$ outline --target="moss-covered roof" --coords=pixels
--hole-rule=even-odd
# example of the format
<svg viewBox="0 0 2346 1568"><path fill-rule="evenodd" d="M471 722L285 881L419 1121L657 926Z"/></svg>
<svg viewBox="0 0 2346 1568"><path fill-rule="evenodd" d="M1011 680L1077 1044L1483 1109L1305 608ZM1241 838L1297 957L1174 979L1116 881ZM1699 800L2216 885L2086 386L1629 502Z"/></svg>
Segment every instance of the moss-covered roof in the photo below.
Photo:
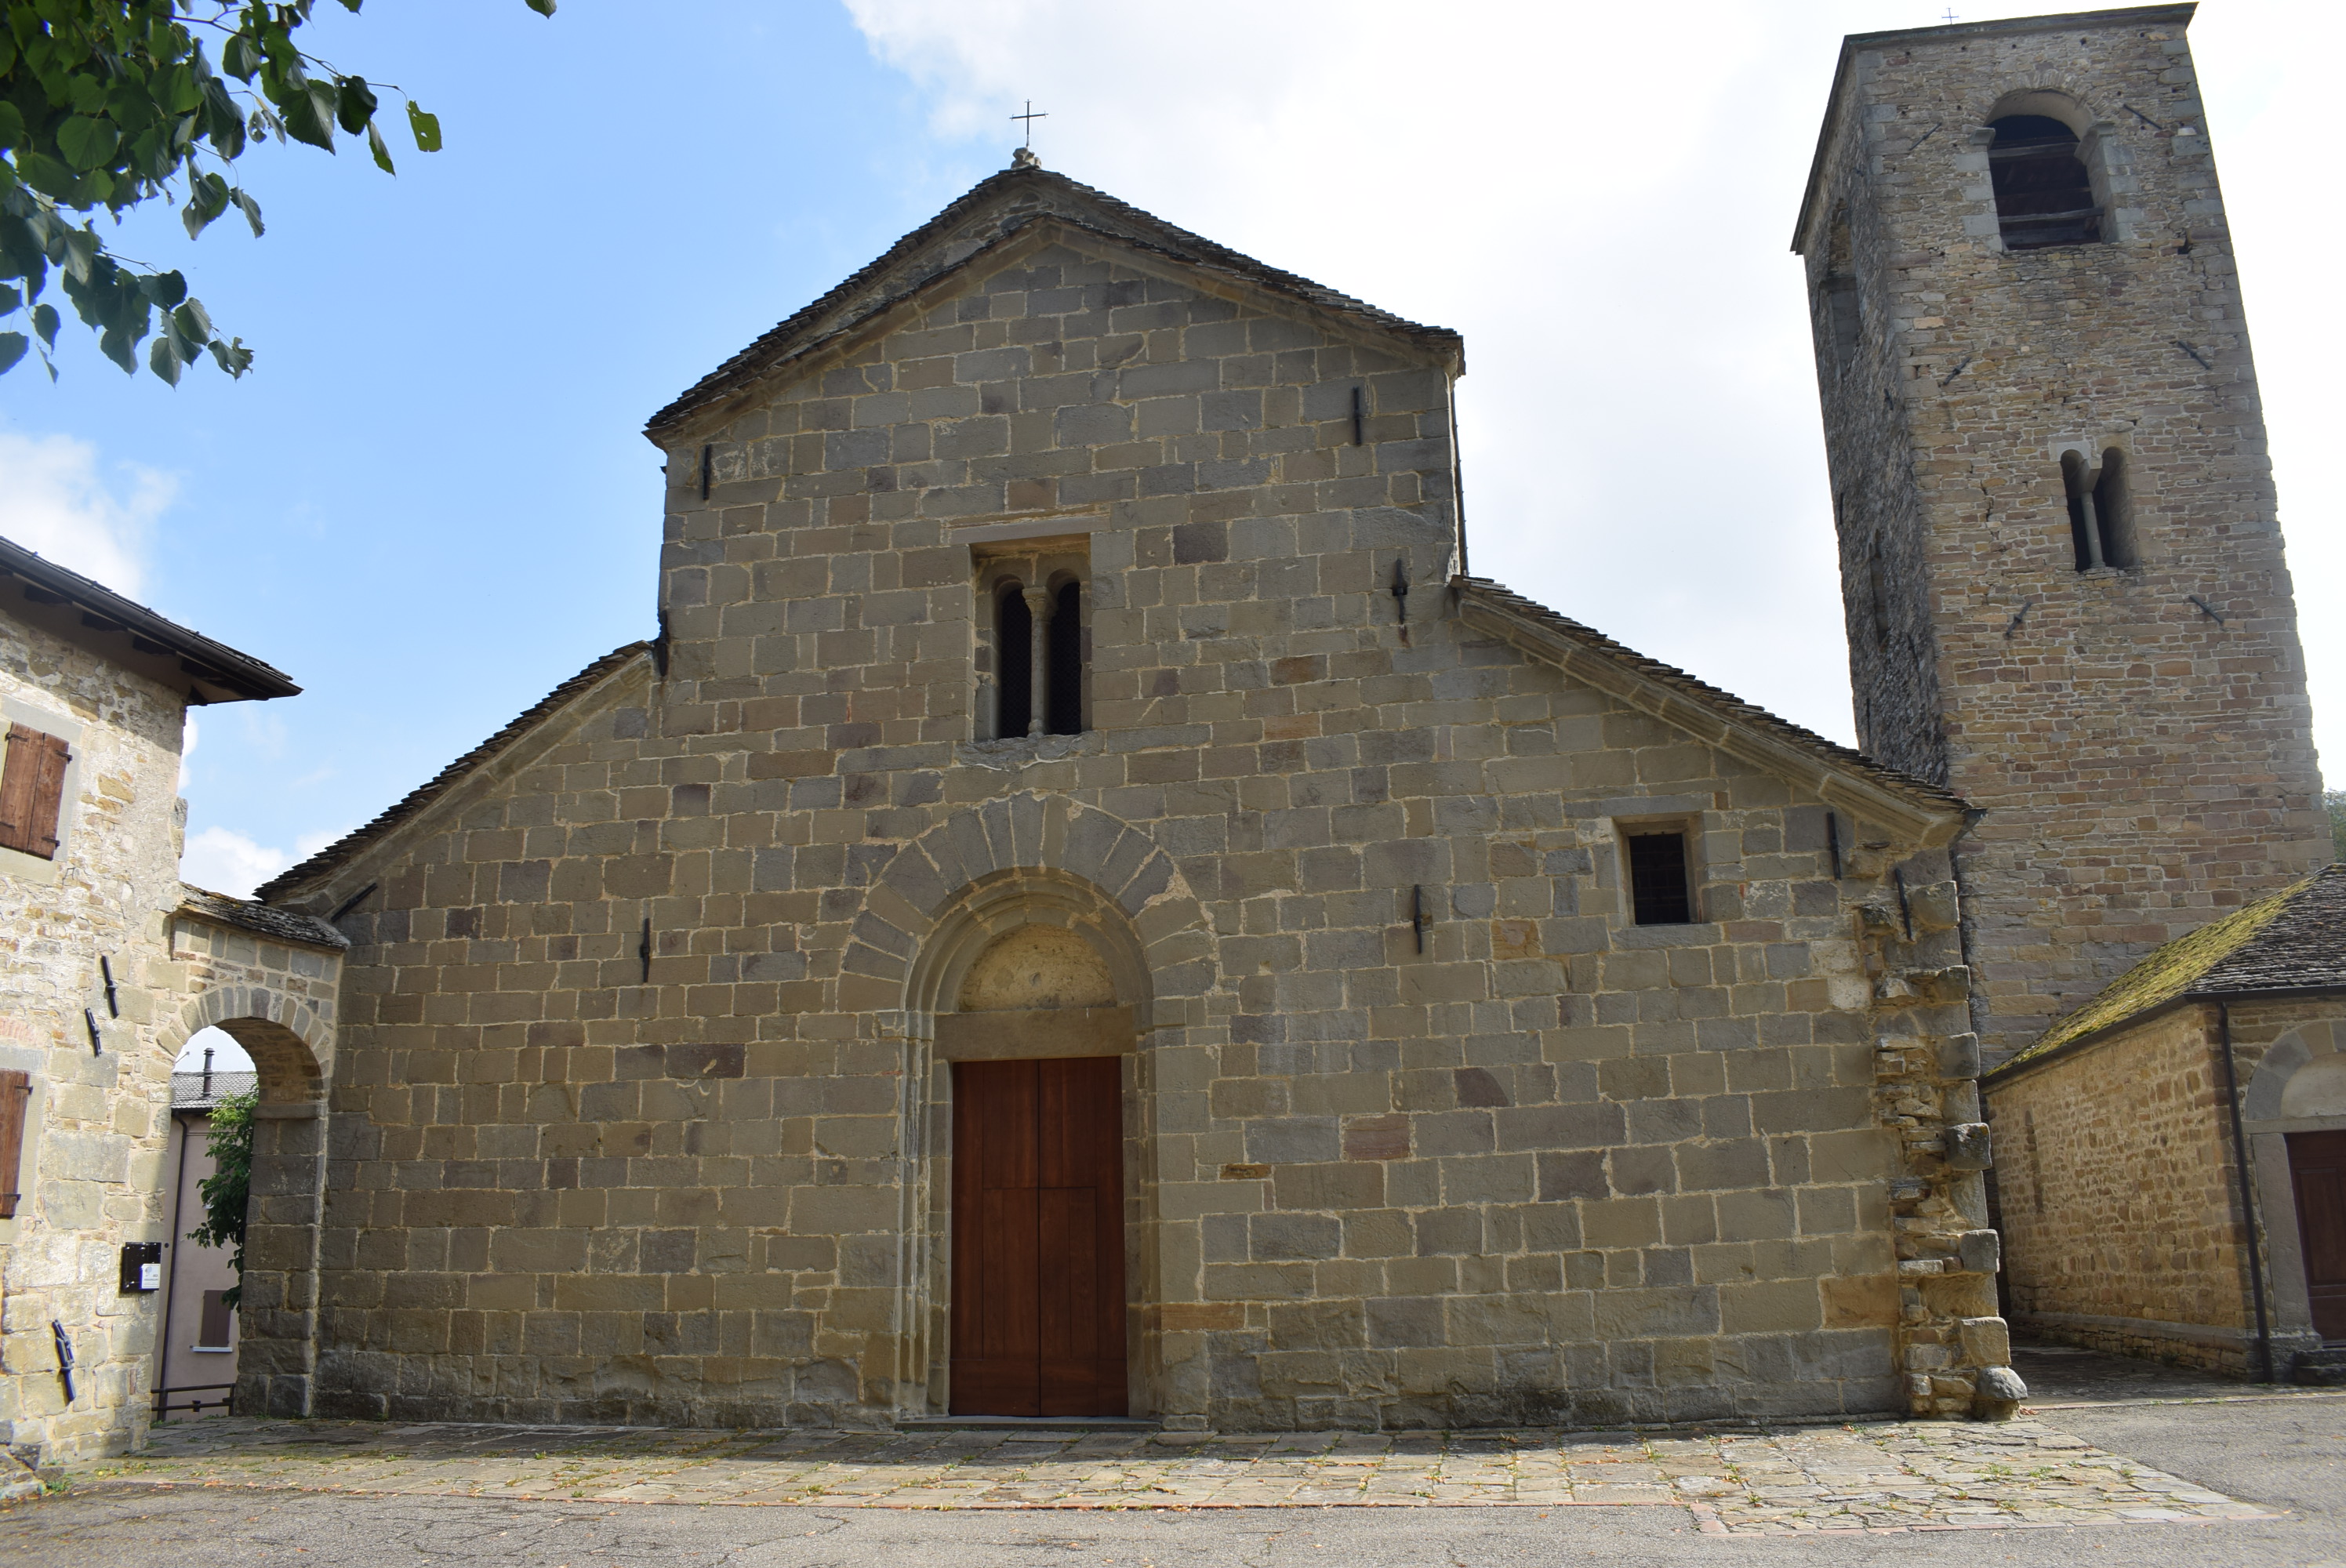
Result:
<svg viewBox="0 0 2346 1568"><path fill-rule="evenodd" d="M2233 996L2269 991L2346 986L2346 865L2330 867L2282 891L2163 945L1997 1070L2003 1072L2188 995Z"/></svg>

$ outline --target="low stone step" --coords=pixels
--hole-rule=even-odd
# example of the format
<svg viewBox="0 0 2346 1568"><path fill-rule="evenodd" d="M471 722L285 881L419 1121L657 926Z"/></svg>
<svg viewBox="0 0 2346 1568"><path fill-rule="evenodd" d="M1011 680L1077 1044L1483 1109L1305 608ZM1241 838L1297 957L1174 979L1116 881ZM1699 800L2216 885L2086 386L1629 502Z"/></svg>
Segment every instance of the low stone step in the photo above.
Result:
<svg viewBox="0 0 2346 1568"><path fill-rule="evenodd" d="M1161 1430L1159 1421L1143 1418L1075 1417L923 1416L901 1419L897 1424L901 1431L1028 1431L1047 1434L1064 1434L1088 1431L1131 1433L1148 1433Z"/></svg>
<svg viewBox="0 0 2346 1568"><path fill-rule="evenodd" d="M2290 1380L2300 1385L2329 1387L2346 1387L2346 1346L2326 1346L2322 1349L2300 1351L2293 1359L2290 1369Z"/></svg>

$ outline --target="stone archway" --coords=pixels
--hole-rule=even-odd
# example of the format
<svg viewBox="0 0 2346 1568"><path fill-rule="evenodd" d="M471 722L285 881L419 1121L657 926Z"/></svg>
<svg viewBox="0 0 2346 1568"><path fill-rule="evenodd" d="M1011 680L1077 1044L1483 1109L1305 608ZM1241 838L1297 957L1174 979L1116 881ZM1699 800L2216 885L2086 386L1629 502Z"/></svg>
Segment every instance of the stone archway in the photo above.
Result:
<svg viewBox="0 0 2346 1568"><path fill-rule="evenodd" d="M237 1380L231 1405L240 1415L299 1416L310 1413L318 1331L318 1254L326 1160L327 1096L332 1073L334 992L339 980L339 951L254 940L254 933L181 910L174 940L174 957L188 962L181 984L194 993L160 1041L175 1057L188 1040L208 1026L221 1029L251 1056L258 1074L253 1158L239 1318Z"/></svg>
<svg viewBox="0 0 2346 1568"><path fill-rule="evenodd" d="M956 814L902 849L874 883L846 953L841 994L902 1036L905 1055L901 1146L904 1149L896 1405L899 1415L942 1413L948 1404L951 1059L963 1045L951 1037L972 968L1006 935L1032 926L1079 942L1098 960L1107 993L1082 997L1053 1021L1024 1013L1025 1026L1082 1033L1082 1042L1046 1044L1007 1055L1125 1055L1128 1123L1126 1170L1137 1211L1126 1228L1127 1301L1161 1302L1168 1288L1158 1263L1153 1131L1162 1053L1207 1043L1207 999L1218 983L1206 917L1170 860L1151 840L1107 813L1064 799L1028 794ZM1130 1340L1137 1410L1168 1410L1156 1320L1144 1309Z"/></svg>
<svg viewBox="0 0 2346 1568"><path fill-rule="evenodd" d="M2270 1276L2276 1363L2285 1377L2290 1351L2319 1348L2322 1338L2316 1329L2304 1257L2290 1147L2292 1135L2346 1132L2346 1018L2310 1021L2291 1028L2264 1052L2242 1097L2242 1128L2248 1135Z"/></svg>

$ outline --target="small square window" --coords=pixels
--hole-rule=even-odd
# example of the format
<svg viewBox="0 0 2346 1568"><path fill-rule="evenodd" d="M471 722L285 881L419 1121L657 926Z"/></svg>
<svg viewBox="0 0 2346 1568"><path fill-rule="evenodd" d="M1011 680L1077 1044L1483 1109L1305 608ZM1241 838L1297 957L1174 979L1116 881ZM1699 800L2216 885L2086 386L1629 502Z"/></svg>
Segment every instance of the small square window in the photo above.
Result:
<svg viewBox="0 0 2346 1568"><path fill-rule="evenodd" d="M1641 926L1694 923L1688 870L1688 835L1684 830L1644 830L1624 832L1634 922Z"/></svg>

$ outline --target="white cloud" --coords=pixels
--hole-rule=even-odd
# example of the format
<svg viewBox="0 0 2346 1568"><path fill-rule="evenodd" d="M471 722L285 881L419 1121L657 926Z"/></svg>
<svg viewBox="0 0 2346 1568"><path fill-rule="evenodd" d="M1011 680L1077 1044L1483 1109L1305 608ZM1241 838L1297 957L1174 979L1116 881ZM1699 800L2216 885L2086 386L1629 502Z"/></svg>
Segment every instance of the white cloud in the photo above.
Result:
<svg viewBox="0 0 2346 1568"><path fill-rule="evenodd" d="M1658 43L1655 12L1525 2L1430 8L1417 0L1191 0L1178 10L1083 0L844 0L876 55L916 83L941 133L986 137L1002 150L959 169L909 173L938 204L1008 156L1021 99L1036 97L1035 148L1046 165L1276 265L1465 336L1469 372L1459 391L1472 567L1836 738L1852 734L1824 459L1801 273L1788 244L1842 34L1936 24L1939 0L1816 0L1799 5L1695 0L1673 8ZM2324 69L2346 8L2280 0L2214 0L2193 33L2245 244L2263 193L2236 176L2249 155L2270 163L2272 241L2245 261L2261 360L2302 362L2285 381L2300 417L2275 421L2275 448L2339 423L2327 246L2302 232L2337 223L2310 193L2327 187ZM2306 443L2292 556L2331 565L2310 539L2318 447ZM1965 21L2042 13L2043 0L1962 5ZM2346 629L2314 673L2346 693ZM2271 102L2258 140L2225 129ZM2300 604L2317 603L2317 583L2300 567Z"/></svg>
<svg viewBox="0 0 2346 1568"><path fill-rule="evenodd" d="M239 897L250 897L255 887L343 837L347 830L321 830L298 836L291 851L261 843L250 835L228 827L209 826L188 838L180 869L181 881L190 885Z"/></svg>
<svg viewBox="0 0 2346 1568"><path fill-rule="evenodd" d="M37 436L0 431L0 535L137 600L144 597L148 546L157 522L177 497L178 483L172 476L130 462L113 464L113 474L103 473L96 444L66 435Z"/></svg>
<svg viewBox="0 0 2346 1568"><path fill-rule="evenodd" d="M192 835L187 840L180 868L181 880L190 885L239 897L250 897L254 888L295 862L289 851L261 844L250 836L229 828L212 826Z"/></svg>

